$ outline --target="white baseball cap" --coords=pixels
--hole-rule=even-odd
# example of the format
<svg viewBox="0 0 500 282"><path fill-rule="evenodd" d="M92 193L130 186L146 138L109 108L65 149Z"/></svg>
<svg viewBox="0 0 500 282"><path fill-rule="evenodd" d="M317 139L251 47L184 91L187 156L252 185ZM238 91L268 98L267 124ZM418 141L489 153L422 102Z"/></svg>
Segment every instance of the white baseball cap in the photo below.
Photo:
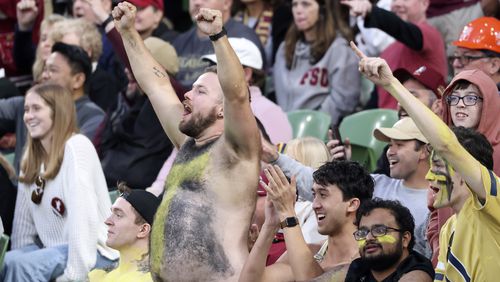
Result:
<svg viewBox="0 0 500 282"><path fill-rule="evenodd" d="M230 44L234 50L240 61L243 66L252 67L250 68L261 70L263 65L261 54L257 46L251 41L245 38L238 38L232 37L228 39ZM205 55L201 57L203 60L207 60L217 64L216 54L208 54L210 55Z"/></svg>

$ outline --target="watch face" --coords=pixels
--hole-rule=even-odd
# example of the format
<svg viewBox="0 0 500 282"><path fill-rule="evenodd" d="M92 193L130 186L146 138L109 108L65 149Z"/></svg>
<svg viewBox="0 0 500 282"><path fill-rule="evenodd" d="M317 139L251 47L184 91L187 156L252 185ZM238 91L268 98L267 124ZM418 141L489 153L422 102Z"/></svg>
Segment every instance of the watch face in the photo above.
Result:
<svg viewBox="0 0 500 282"><path fill-rule="evenodd" d="M298 225L298 218L296 217L287 217L281 224L281 228L289 227L293 227L297 225Z"/></svg>

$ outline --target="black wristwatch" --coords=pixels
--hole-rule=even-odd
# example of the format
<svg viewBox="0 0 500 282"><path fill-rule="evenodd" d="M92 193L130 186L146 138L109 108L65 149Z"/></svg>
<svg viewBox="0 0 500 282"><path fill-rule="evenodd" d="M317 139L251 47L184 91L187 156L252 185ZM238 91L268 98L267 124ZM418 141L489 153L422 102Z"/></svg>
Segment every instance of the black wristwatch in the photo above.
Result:
<svg viewBox="0 0 500 282"><path fill-rule="evenodd" d="M209 36L210 40L212 41L216 41L220 38L226 35L227 35L227 33L224 27L222 27L222 29L219 33L212 35Z"/></svg>
<svg viewBox="0 0 500 282"><path fill-rule="evenodd" d="M286 217L280 224L280 228L284 228L297 226L299 223L299 221L297 217Z"/></svg>
<svg viewBox="0 0 500 282"><path fill-rule="evenodd" d="M103 28L105 28L110 22L114 20L112 16L113 15L109 15L99 26Z"/></svg>

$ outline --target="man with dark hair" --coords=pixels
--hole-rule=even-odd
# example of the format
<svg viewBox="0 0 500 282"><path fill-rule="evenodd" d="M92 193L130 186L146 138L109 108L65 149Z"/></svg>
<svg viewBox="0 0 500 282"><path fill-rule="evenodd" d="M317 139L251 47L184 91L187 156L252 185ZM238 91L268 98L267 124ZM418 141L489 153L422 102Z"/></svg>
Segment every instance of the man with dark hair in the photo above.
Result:
<svg viewBox="0 0 500 282"><path fill-rule="evenodd" d="M455 134L443 121L412 95L394 78L388 65L383 59L366 57L355 45L351 43L353 49L361 60L359 64L359 70L369 79L389 91L407 111L432 146L431 165L427 178L431 183L434 199L433 208L450 207L456 212L446 223L441 230L439 241L440 248L439 259L436 269L435 281L497 281L500 262L497 258L500 256L500 239L497 235L500 229L500 197L498 191L500 180L492 170L490 159L492 150L485 138L469 130L467 135L465 129L458 129ZM474 155L480 152L488 155L484 165Z"/></svg>
<svg viewBox="0 0 500 282"><path fill-rule="evenodd" d="M413 251L414 242L414 231L415 225L413 217L408 208L404 207L398 201L384 200L376 198L362 203L356 214L356 225L358 229L353 234L359 245L360 257L351 263L346 279L347 282L367 281L433 281L434 271L431 262L426 258L417 252Z"/></svg>
<svg viewBox="0 0 500 282"><path fill-rule="evenodd" d="M429 212L427 208L427 199L428 181L424 178L429 168L429 153L426 148L427 140L422 134L411 118L407 117L400 120L390 128L377 128L373 134L378 140L390 143L389 148L386 154L390 164L390 177L383 174L371 174L375 182L373 196L389 200L397 200L409 208L416 221L415 238L416 243L415 250L425 256L431 257L431 250L425 235ZM287 176L297 175L297 187L302 197L307 197L306 191L313 183L312 168L303 165L286 156L273 151L270 158L284 171ZM350 160L350 147L345 147L345 153L339 153L344 150L344 146L339 146L337 140L330 140L327 145L334 159L340 156L346 156Z"/></svg>
<svg viewBox="0 0 500 282"><path fill-rule="evenodd" d="M240 277L240 281L305 281L316 277L320 281L344 281L345 275L351 261L358 256L357 245L351 234L355 231L354 219L356 211L363 202L372 198L374 184L373 180L365 169L356 162L344 161L334 161L322 165L314 174L314 183L312 187L313 199L312 205L318 221L318 233L329 236L323 245L307 245L302 234L294 207L296 191L296 182L294 177L289 182L278 166L270 166L265 170L266 176L270 181L268 185L261 183L267 191L268 197L266 204L266 217L261 231L253 247ZM271 266L265 267L265 259L274 237L275 232L280 226L283 230L287 251L280 260Z"/></svg>
<svg viewBox="0 0 500 282"><path fill-rule="evenodd" d="M112 214L107 218L105 222L108 227L108 236L106 245L121 252L118 266L110 271L106 271L97 269L89 273L89 281L153 281L151 275L149 265L149 239L155 213L161 201L152 194L143 190L132 190L119 185L119 189L122 193L115 202L111 208Z"/></svg>
<svg viewBox="0 0 500 282"><path fill-rule="evenodd" d="M52 53L48 58L45 65L42 76L44 82L52 82L68 88L72 94L75 102L78 126L80 128L80 132L92 140L95 133L104 116L104 112L85 95L85 86L88 78L91 72L91 64L90 59L85 51L79 47L58 42L54 44ZM16 141L14 165L17 173L19 170L19 165L26 139L26 128L23 121L24 107L24 97L13 97L8 99L0 99L0 136L10 132L16 132Z"/></svg>

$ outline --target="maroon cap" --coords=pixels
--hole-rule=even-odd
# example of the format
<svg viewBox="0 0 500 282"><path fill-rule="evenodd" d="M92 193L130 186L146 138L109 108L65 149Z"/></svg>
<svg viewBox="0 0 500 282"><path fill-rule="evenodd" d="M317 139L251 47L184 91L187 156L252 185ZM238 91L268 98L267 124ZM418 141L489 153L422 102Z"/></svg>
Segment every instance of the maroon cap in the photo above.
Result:
<svg viewBox="0 0 500 282"><path fill-rule="evenodd" d="M159 10L163 11L164 7L164 3L163 0L129 0L129 2L138 8L145 8L149 6L152 6Z"/></svg>
<svg viewBox="0 0 500 282"><path fill-rule="evenodd" d="M443 77L440 73L433 69L429 67L424 66L420 66L415 70L410 70L403 68L396 69L392 74L402 83L411 78L416 80L435 93L438 98L441 98L441 94L438 89L446 85Z"/></svg>

